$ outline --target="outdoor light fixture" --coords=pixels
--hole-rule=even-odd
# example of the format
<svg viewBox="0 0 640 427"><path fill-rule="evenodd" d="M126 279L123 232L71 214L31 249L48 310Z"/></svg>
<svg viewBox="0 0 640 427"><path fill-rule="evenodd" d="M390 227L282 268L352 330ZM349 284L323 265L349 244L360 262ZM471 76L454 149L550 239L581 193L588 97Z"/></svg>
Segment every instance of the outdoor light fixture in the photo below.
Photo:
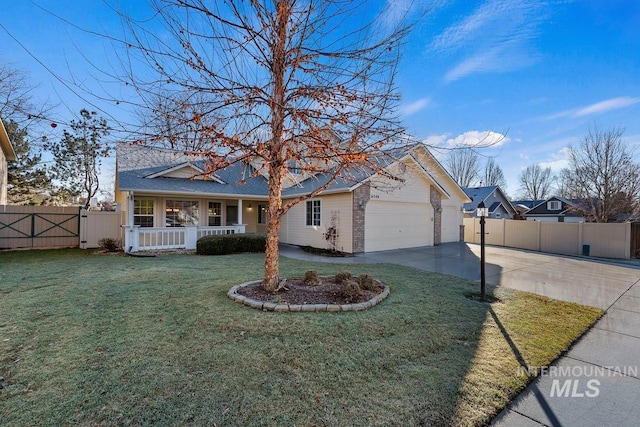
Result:
<svg viewBox="0 0 640 427"><path fill-rule="evenodd" d="M480 218L487 217L489 214L489 209L486 207L485 206L483 201L481 201L478 206L477 209L477 217L482 217Z"/></svg>
<svg viewBox="0 0 640 427"><path fill-rule="evenodd" d="M480 217L480 231L481 237L480 241L481 247L481 300L484 301L486 300L486 291L485 268L485 217L488 216L488 208L486 208L484 203L482 200L477 207L477 216Z"/></svg>

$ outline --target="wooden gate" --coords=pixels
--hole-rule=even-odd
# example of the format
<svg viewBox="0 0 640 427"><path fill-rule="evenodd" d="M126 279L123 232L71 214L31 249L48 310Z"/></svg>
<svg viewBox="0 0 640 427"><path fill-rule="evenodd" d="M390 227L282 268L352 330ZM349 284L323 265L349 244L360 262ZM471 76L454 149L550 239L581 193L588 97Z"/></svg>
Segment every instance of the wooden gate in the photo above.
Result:
<svg viewBox="0 0 640 427"><path fill-rule="evenodd" d="M79 246L80 222L79 207L52 207L30 206L8 206L0 206L0 249L60 247L75 247Z"/></svg>
<svg viewBox="0 0 640 427"><path fill-rule="evenodd" d="M640 258L640 222L631 223L631 236L630 240L631 248L631 258Z"/></svg>

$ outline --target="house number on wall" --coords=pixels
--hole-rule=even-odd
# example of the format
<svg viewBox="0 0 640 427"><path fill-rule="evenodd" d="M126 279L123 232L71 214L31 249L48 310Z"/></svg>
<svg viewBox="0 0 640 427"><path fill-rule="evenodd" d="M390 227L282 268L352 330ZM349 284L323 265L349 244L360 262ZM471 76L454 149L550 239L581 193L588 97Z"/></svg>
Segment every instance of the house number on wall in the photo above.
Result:
<svg viewBox="0 0 640 427"><path fill-rule="evenodd" d="M380 199L380 196L379 195L371 194L370 197L370 199Z"/></svg>

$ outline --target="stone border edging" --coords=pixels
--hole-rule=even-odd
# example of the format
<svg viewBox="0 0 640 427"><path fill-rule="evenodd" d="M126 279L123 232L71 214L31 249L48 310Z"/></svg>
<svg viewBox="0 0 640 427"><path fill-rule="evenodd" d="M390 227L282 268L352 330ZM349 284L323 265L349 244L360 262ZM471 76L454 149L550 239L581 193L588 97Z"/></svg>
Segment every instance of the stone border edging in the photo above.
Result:
<svg viewBox="0 0 640 427"><path fill-rule="evenodd" d="M237 292L238 289L261 282L262 280L248 282L233 286L227 293L228 298L240 304L256 309L264 311L285 312L338 312L359 311L368 309L376 305L385 299L390 294L390 288L385 285L384 290L373 298L365 302L352 304L296 304L265 302L256 300L242 295Z"/></svg>

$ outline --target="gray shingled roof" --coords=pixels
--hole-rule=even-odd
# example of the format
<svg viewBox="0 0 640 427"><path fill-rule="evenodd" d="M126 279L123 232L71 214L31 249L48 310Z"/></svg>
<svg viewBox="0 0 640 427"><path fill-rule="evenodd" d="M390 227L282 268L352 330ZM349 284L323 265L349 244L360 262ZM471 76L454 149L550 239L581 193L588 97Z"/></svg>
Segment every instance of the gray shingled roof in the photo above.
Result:
<svg viewBox="0 0 640 427"><path fill-rule="evenodd" d="M488 186L486 187L462 187L462 189L472 201L464 204L464 211L470 211L475 210L480 202L484 200L492 194L498 186Z"/></svg>
<svg viewBox="0 0 640 427"><path fill-rule="evenodd" d="M216 172L216 177L223 181L223 184L210 180L195 180L158 177L150 179L145 177L189 162L200 169L206 169L203 159L168 150L142 146L119 144L116 149L118 168L119 189L125 191L134 191L160 193L186 193L267 196L267 182L262 176L250 177L254 169L243 164L235 164Z"/></svg>
<svg viewBox="0 0 640 427"><path fill-rule="evenodd" d="M215 176L225 183L221 184L212 180L194 180L163 177L147 178L147 176L189 163L201 169L206 169L204 159L187 155L176 151L140 145L118 144L116 148L119 190L158 193L187 193L254 196L259 197L266 197L268 193L268 184L266 179L259 175L252 178L253 168L242 163L235 164L216 172ZM370 176L374 173L355 169L344 174L331 184L325 192L347 191ZM331 174L319 174L283 191L284 197L309 193L323 185L331 178ZM382 168L387 166L413 149L415 145L387 151L388 156L383 156L380 161Z"/></svg>

